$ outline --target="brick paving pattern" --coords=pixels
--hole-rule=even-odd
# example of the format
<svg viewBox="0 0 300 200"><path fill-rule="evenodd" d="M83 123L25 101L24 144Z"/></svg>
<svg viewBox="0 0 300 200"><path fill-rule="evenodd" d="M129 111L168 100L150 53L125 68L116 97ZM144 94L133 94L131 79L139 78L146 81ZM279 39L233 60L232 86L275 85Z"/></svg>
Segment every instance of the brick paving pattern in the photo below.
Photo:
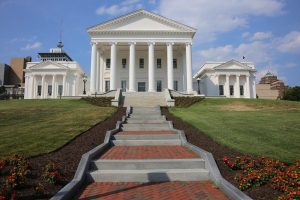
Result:
<svg viewBox="0 0 300 200"><path fill-rule="evenodd" d="M199 156L187 148L183 146L179 146L173 145L175 146L114 146L111 148L101 156L100 155L100 159L118 160L135 159L182 159L195 158L199 158Z"/></svg>
<svg viewBox="0 0 300 200"><path fill-rule="evenodd" d="M82 193L79 198L81 200L93 199L110 200L148 200L161 199L165 200L169 199L184 200L227 200L228 198L218 189L209 181L195 181L191 182L174 182L152 183L112 183L114 182L106 183L93 183L87 186Z"/></svg>
<svg viewBox="0 0 300 200"><path fill-rule="evenodd" d="M164 134L176 134L176 132L174 131L123 131L116 134L119 135L146 135L159 134L157 135Z"/></svg>

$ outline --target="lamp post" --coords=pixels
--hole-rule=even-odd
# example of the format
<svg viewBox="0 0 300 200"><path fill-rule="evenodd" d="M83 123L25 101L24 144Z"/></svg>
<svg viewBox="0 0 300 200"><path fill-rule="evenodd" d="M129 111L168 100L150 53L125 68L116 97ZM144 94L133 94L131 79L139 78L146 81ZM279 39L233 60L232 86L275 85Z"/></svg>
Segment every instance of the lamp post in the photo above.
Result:
<svg viewBox="0 0 300 200"><path fill-rule="evenodd" d="M83 94L84 96L86 93L86 87L87 77L85 73L84 73L82 78L83 78L84 87Z"/></svg>
<svg viewBox="0 0 300 200"><path fill-rule="evenodd" d="M198 76L197 80L198 86L198 94L200 94L200 80L201 80Z"/></svg>

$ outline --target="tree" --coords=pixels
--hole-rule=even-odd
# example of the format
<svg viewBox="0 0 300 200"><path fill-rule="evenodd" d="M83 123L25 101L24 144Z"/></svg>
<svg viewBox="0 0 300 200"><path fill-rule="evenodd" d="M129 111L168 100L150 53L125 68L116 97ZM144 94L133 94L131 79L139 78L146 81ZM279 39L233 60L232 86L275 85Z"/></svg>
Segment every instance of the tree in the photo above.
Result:
<svg viewBox="0 0 300 200"><path fill-rule="evenodd" d="M5 93L6 93L6 88L4 86L0 86L0 94Z"/></svg>
<svg viewBox="0 0 300 200"><path fill-rule="evenodd" d="M283 99L286 100L296 101L300 101L300 86L297 86L293 87L289 87L285 92Z"/></svg>

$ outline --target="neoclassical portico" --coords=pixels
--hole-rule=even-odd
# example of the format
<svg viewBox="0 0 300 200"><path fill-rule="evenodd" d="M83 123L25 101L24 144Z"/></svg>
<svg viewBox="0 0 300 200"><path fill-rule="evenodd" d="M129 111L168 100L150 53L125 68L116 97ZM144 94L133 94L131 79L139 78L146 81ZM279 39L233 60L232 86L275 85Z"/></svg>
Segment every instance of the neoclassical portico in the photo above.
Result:
<svg viewBox="0 0 300 200"><path fill-rule="evenodd" d="M152 92L160 91L166 88L173 90L178 90L190 93L193 93L192 80L192 39L195 33L195 29L144 10L140 10L122 17L91 27L88 31L91 37L92 50L91 57L91 73L90 94L102 93L108 90L115 90L118 88L131 92L145 91Z"/></svg>

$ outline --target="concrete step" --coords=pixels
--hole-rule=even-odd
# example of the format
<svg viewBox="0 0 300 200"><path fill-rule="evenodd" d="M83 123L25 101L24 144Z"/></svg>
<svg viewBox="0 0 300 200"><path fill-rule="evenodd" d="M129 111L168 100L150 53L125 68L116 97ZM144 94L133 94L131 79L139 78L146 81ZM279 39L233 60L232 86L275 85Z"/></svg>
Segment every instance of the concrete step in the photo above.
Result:
<svg viewBox="0 0 300 200"><path fill-rule="evenodd" d="M169 146L170 145L182 145L181 140L177 139L173 139L159 140L150 140L145 139L147 140L111 140L112 144L116 146L152 146L165 145Z"/></svg>
<svg viewBox="0 0 300 200"><path fill-rule="evenodd" d="M135 113L131 114L129 118L128 119L128 120L133 119L160 119L164 120L166 119L165 116L154 114L156 115L148 114L143 113L145 114L133 114Z"/></svg>
<svg viewBox="0 0 300 200"><path fill-rule="evenodd" d="M157 169L204 169L205 167L205 162L203 159L199 158L200 159L161 159L139 160L96 160L91 162L91 170L99 170L97 169L104 170L136 170Z"/></svg>
<svg viewBox="0 0 300 200"><path fill-rule="evenodd" d="M176 181L192 181L205 180L209 180L209 171L205 169L148 169L146 170L99 170L90 172L87 177L89 181L102 182L155 182Z"/></svg>
<svg viewBox="0 0 300 200"><path fill-rule="evenodd" d="M119 135L117 134L113 136L114 141L115 140L169 140L180 139L180 135L178 134L153 134L141 135L143 134L135 135Z"/></svg>
<svg viewBox="0 0 300 200"><path fill-rule="evenodd" d="M142 123L146 124L161 123L166 123L166 120L164 119L154 119L156 118L150 119L142 119L144 118L140 119L130 119L130 117L127 121L128 124L132 124L133 122L133 124L137 123L135 124Z"/></svg>
<svg viewBox="0 0 300 200"><path fill-rule="evenodd" d="M128 131L143 130L171 130L171 128L169 124L170 123L155 123L151 124L123 124L122 130L124 131Z"/></svg>

